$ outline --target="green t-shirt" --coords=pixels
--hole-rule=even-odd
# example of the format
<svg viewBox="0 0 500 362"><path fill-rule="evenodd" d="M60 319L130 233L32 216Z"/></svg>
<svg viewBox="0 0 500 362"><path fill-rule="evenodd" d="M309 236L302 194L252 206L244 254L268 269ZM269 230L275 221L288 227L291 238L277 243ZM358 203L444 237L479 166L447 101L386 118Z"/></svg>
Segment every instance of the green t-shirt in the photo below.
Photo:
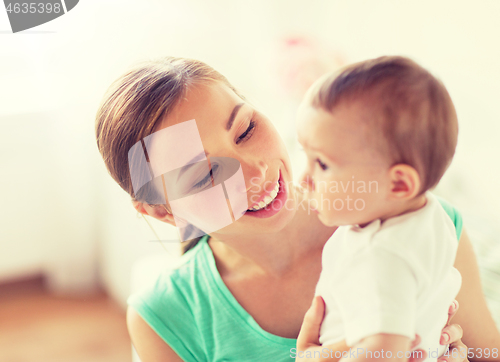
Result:
<svg viewBox="0 0 500 362"><path fill-rule="evenodd" d="M236 300L223 282L217 269L212 252L207 242L208 238L204 237L195 247L183 256L179 267L162 273L153 287L131 296L127 301L163 340L186 362L218 361L245 361L249 362L276 361L292 361L294 357L290 350L296 347L296 339L284 338L264 331ZM441 204L455 224L458 240L462 230L462 217L456 209L445 201L440 199Z"/></svg>

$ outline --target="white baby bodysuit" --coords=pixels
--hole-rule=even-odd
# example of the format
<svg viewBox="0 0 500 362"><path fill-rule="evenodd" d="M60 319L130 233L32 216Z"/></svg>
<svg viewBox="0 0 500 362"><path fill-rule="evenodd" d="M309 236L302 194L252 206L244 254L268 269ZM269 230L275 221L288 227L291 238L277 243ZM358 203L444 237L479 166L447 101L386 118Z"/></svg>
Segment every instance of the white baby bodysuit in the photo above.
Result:
<svg viewBox="0 0 500 362"><path fill-rule="evenodd" d="M418 333L422 340L418 347L429 353L426 362L433 361L444 352L446 347L439 344L441 332L447 321L447 311L459 291L461 284L461 275L453 266L458 245L454 224L433 194L426 192L427 204L419 210L388 219L382 223L378 219L362 228L353 225L339 227L325 245L322 257L322 271L316 289L316 295L322 296L326 305L325 317L321 327L320 344L328 345L345 339L347 344L352 347L364 338L379 333L386 333L406 336L413 340Z"/></svg>

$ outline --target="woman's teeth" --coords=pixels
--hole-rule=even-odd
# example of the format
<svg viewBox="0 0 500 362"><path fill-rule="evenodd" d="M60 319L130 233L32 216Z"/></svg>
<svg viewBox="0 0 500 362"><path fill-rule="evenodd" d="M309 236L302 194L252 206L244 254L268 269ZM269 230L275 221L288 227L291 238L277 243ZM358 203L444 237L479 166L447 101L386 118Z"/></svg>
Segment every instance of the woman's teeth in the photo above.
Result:
<svg viewBox="0 0 500 362"><path fill-rule="evenodd" d="M275 187L272 192L256 205L252 208L248 210L256 211L261 209L265 207L271 203L276 197L279 191L279 182L277 182Z"/></svg>

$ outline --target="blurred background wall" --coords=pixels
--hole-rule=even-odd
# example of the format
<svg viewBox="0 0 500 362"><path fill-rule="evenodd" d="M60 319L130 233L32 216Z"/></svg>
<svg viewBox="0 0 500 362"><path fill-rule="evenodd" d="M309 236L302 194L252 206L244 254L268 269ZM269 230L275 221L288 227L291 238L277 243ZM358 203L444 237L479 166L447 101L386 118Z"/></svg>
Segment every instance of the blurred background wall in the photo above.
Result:
<svg viewBox="0 0 500 362"><path fill-rule="evenodd" d="M304 90L319 75L340 65L383 55L398 54L411 57L443 80L454 101L459 115L460 133L456 157L437 191L461 209L476 241L482 264L493 270L500 265L498 224L500 220L500 161L500 107L500 46L500 4L499 0L461 1L304 1L156 0L82 0L72 12L49 23L18 34L10 34L6 12L0 11L0 120L2 139L0 147L1 197L0 226L0 282L44 272L51 290L60 293L87 293L102 285L122 305L130 291L130 270L135 261L147 255L165 253L158 243L152 242L154 235L132 207L128 197L107 174L96 147L93 131L95 112L106 89L127 67L142 60L168 55L197 58L206 62L221 72L273 121L285 140L295 165L295 176L299 176L302 160L295 143L294 114ZM153 223L161 238L175 238L175 229Z"/></svg>

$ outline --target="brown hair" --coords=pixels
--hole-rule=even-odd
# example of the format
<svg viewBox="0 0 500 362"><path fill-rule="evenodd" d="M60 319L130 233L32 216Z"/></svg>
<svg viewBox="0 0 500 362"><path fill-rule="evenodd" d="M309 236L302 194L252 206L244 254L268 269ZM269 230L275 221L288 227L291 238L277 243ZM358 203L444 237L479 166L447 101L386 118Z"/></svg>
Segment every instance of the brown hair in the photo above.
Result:
<svg viewBox="0 0 500 362"><path fill-rule="evenodd" d="M104 160L108 172L119 185L135 200L145 202L144 196L135 194L132 183L129 168L129 151L134 145L145 137L153 133L163 120L181 100L190 86L215 82L221 82L239 94L225 77L214 69L201 61L182 58L166 57L161 59L142 63L127 72L116 80L107 91L96 115L96 137L98 148ZM191 243L184 247L184 253L196 244L197 238Z"/></svg>
<svg viewBox="0 0 500 362"><path fill-rule="evenodd" d="M331 113L342 102L361 100L366 101L368 106L375 108L370 117L381 132L385 142L383 152L389 156L394 165L400 163L408 164L416 169L421 179L420 195L437 184L452 160L457 143L458 127L456 112L451 99L444 85L426 70L408 58L397 56L386 56L350 65L340 71L326 76L324 80L313 86L309 93L311 104Z"/></svg>

